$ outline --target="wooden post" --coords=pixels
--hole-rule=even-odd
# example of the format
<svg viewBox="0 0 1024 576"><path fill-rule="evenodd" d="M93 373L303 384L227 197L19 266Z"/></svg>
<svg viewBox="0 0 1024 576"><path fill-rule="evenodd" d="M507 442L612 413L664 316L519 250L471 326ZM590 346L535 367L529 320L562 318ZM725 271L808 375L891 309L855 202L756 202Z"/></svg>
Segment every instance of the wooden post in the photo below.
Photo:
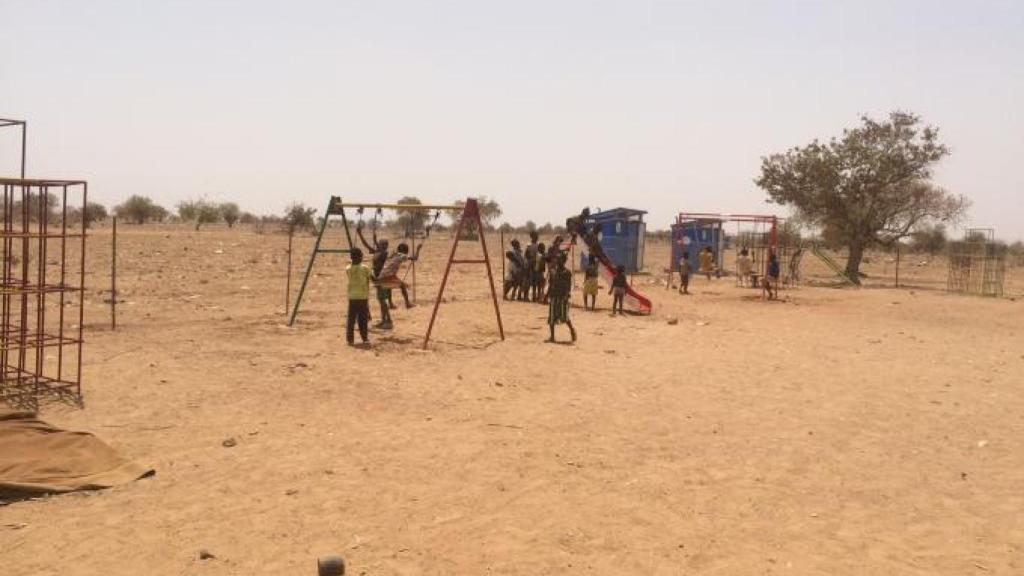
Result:
<svg viewBox="0 0 1024 576"><path fill-rule="evenodd" d="M116 282L117 260L117 218L115 215L112 220L112 254L111 289L111 329L116 331L116 313L117 295ZM84 207L83 209L83 220L86 216Z"/></svg>

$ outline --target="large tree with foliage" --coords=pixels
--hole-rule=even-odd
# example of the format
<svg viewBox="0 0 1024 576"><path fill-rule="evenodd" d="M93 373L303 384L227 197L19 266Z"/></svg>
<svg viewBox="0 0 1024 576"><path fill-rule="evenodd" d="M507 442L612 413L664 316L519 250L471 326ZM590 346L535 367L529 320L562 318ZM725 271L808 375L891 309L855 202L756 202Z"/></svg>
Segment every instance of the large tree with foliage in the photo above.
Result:
<svg viewBox="0 0 1024 576"><path fill-rule="evenodd" d="M816 140L808 145L763 158L760 177L754 181L768 193L770 202L795 208L801 219L826 231L848 248L847 277L859 283L859 269L865 250L875 245L891 245L920 227L936 221L950 221L962 215L968 204L964 198L953 195L929 183L933 165L950 152L939 140L937 127L922 126L919 116L905 112L893 112L882 122L863 115L859 127L845 130L842 136L823 143Z"/></svg>
<svg viewBox="0 0 1024 576"><path fill-rule="evenodd" d="M221 219L221 213L220 206L206 200L200 200L181 201L177 206L179 217L184 221L193 221L195 224L195 230L199 231L202 224L215 223Z"/></svg>
<svg viewBox="0 0 1024 576"><path fill-rule="evenodd" d="M220 216L228 226L231 229L237 221L238 222L241 217L241 211L237 203L231 202L228 202L219 204L218 209Z"/></svg>
<svg viewBox="0 0 1024 576"><path fill-rule="evenodd" d="M423 229L428 213L421 209L409 208L395 210L397 213L397 225L407 238L417 231ZM422 205L422 201L418 198L414 196L404 196L397 201L397 204L414 205Z"/></svg>
<svg viewBox="0 0 1024 576"><path fill-rule="evenodd" d="M316 209L307 206L302 203L293 203L286 208L284 217L282 221L284 229L290 234L294 234L296 231L306 229L314 229L316 225L315 219Z"/></svg>
<svg viewBox="0 0 1024 576"><path fill-rule="evenodd" d="M500 218L503 212L498 202L485 196L481 196L477 198L481 221L486 228L493 228L492 224L496 219ZM449 216L453 223L457 223L462 214L465 200L458 200L453 203L458 209L449 211Z"/></svg>
<svg viewBox="0 0 1024 576"><path fill-rule="evenodd" d="M122 203L114 208L115 215L136 224L143 224L148 220L153 220L162 221L167 215L167 210L157 205L149 198L145 196L133 195Z"/></svg>

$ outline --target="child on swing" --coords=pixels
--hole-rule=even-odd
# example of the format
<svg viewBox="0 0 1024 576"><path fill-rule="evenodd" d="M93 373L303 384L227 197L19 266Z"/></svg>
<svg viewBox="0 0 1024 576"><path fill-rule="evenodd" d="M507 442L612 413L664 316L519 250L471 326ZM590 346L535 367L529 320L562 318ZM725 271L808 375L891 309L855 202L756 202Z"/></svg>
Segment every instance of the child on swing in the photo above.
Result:
<svg viewBox="0 0 1024 576"><path fill-rule="evenodd" d="M555 342L554 330L557 324L566 324L570 331L572 343L577 341L577 334L569 316L570 298L572 283L572 274L565 266L567 259L566 254L562 253L557 256L554 270L552 270L549 291L549 309L548 322L550 335L546 342L551 343Z"/></svg>
<svg viewBox="0 0 1024 576"><path fill-rule="evenodd" d="M780 266L778 258L775 253L774 249L769 248L767 268L766 274L764 280L764 292L768 300L774 300L778 298L778 286L780 278Z"/></svg>
<svg viewBox="0 0 1024 576"><path fill-rule="evenodd" d="M362 221L356 227L358 237L368 252L373 256L372 263L373 278L378 278L388 258L389 241L385 239L378 239L375 227L372 233L373 247L368 243L364 235ZM392 323L390 311L395 308L392 299L392 291L377 285L376 290L376 297L381 309L381 317L376 326L382 328L390 327Z"/></svg>
<svg viewBox="0 0 1024 576"><path fill-rule="evenodd" d="M398 245L395 253L386 260L380 272L376 277L377 287L389 290L400 289L407 309L413 307L408 296L408 289L406 283L398 277L398 273L403 263L407 261L412 262L417 260L423 244L417 246L414 254L410 257L408 244L403 242ZM392 328L391 318L388 315L388 324L380 326L383 328Z"/></svg>

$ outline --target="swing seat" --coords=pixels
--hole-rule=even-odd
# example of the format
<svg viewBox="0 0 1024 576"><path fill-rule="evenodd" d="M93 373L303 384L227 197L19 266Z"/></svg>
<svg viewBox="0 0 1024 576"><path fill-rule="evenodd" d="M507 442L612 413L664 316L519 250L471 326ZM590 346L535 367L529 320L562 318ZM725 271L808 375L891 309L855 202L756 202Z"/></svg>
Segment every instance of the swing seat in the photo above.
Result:
<svg viewBox="0 0 1024 576"><path fill-rule="evenodd" d="M397 289L401 287L403 283L396 275L391 277L383 278L376 280L376 285L381 288L390 289Z"/></svg>

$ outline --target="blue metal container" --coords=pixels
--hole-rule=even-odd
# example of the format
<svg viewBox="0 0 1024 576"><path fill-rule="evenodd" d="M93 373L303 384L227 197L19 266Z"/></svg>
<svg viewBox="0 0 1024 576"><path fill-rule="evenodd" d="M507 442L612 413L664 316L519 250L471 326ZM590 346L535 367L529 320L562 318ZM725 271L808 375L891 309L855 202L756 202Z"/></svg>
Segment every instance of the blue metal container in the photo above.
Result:
<svg viewBox="0 0 1024 576"><path fill-rule="evenodd" d="M600 245L614 265L624 265L627 273L635 273L643 270L644 260L644 242L646 227L643 217L646 211L625 208L621 207L592 214L585 222L589 227L596 226L598 231ZM585 255L581 255L580 263L582 267L586 265Z"/></svg>
<svg viewBox="0 0 1024 576"><path fill-rule="evenodd" d="M672 225L672 256L671 267L673 271L678 271L680 262L684 253L688 253L688 259L694 272L700 270L699 253L709 246L715 255L716 266L721 269L724 249L725 235L723 231L723 221L718 219L699 219L686 221Z"/></svg>

